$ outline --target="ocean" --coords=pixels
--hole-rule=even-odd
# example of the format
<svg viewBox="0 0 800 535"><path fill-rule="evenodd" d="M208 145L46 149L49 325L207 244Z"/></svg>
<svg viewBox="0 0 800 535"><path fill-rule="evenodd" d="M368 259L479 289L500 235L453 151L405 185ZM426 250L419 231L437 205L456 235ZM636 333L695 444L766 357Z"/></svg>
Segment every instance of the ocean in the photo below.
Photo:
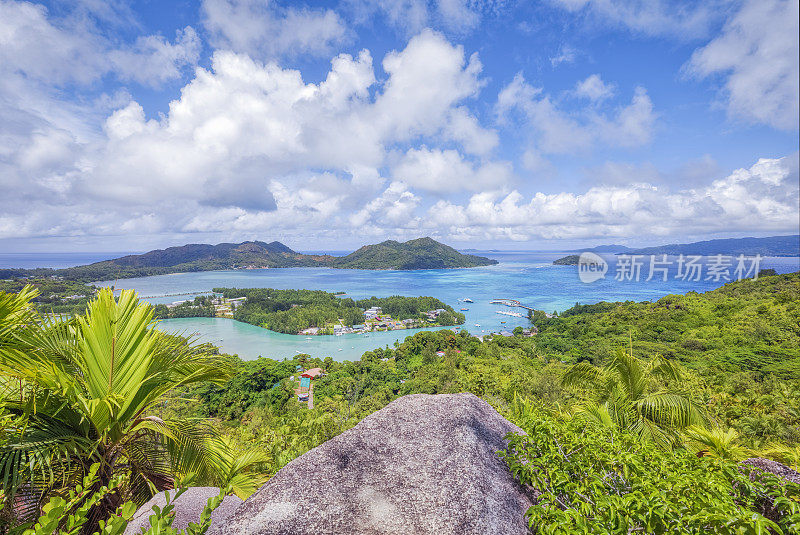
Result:
<svg viewBox="0 0 800 535"><path fill-rule="evenodd" d="M290 268L197 272L119 280L116 287L134 289L152 303L167 303L192 298L216 287L259 287L309 289L342 292L354 299L395 295L437 297L457 310L465 308L466 323L460 327L477 336L527 325L526 310L489 303L496 299L514 299L523 305L548 312L565 310L577 303L585 304L603 301L656 300L668 294L706 291L721 286L726 280L711 274L712 259L706 259L700 280L682 280L677 277L677 259L670 257L666 272L657 271L650 281L645 280L649 274L648 259L643 259L639 280L626 270L619 281L620 257L603 255L609 266L605 277L591 283L581 282L576 266L553 266L552 261L569 253L561 252L477 252L497 260L499 265L467 269L402 271L343 270L324 268ZM224 318L185 318L160 321L159 328L194 336L201 341L212 342L224 351L248 360L262 356L281 359L303 352L321 358L329 356L337 360L357 360L365 351L379 347L392 346L414 332L407 331L308 337L282 334ZM797 271L800 267L800 257L769 257L761 260L759 268L770 268L782 273ZM728 275L733 277L736 261L728 269ZM521 318L497 313L518 312Z"/></svg>

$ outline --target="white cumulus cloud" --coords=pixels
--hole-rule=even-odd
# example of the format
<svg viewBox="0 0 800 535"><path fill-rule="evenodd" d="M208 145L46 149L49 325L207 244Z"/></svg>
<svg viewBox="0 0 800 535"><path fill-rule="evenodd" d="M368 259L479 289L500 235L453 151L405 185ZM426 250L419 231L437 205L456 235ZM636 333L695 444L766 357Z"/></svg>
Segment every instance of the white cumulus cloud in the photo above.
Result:
<svg viewBox="0 0 800 535"><path fill-rule="evenodd" d="M347 38L348 31L344 22L335 11L328 9L316 9L289 7L282 7L272 0L203 0L204 24L210 35L211 43L216 47L247 54L258 59L273 58L285 55L296 56L302 54L324 55L328 53Z"/></svg>
<svg viewBox="0 0 800 535"><path fill-rule="evenodd" d="M561 238L628 237L634 235L677 235L689 232L704 233L746 231L791 232L796 230L800 197L796 186L798 179L798 156L796 152L793 156L777 159L760 159L749 168L738 169L729 175L704 186L673 191L665 186L657 186L644 181L627 185L595 186L582 193L563 192L550 194L535 193L527 201L520 192L484 192L473 195L464 205L443 200L432 206L428 212L425 224L462 239L503 239L512 234L519 239L546 238Z"/></svg>
<svg viewBox="0 0 800 535"><path fill-rule="evenodd" d="M590 149L597 145L616 147L632 147L644 145L651 141L656 119L652 102L644 88L637 87L630 103L604 113L593 107L588 109L568 110L559 106L557 102L541 88L529 85L519 73L499 94L496 109L501 119L505 119L512 112L519 112L532 137L532 153L561 154ZM599 92L608 93L609 89L598 77L596 81L603 85L594 84L592 95L599 98Z"/></svg>
<svg viewBox="0 0 800 535"><path fill-rule="evenodd" d="M485 189L496 189L508 183L513 173L510 164L501 162L472 162L465 160L457 150L428 149L425 145L418 149L410 148L403 158L392 170L393 177L417 189L439 192L452 192L462 190L478 191Z"/></svg>
<svg viewBox="0 0 800 535"><path fill-rule="evenodd" d="M731 116L753 123L761 123L785 130L797 130L800 112L800 37L798 2L794 0L748 0L725 25L721 33L709 43L695 51L687 66L688 71L700 77L705 77L717 74L723 77L728 109Z"/></svg>

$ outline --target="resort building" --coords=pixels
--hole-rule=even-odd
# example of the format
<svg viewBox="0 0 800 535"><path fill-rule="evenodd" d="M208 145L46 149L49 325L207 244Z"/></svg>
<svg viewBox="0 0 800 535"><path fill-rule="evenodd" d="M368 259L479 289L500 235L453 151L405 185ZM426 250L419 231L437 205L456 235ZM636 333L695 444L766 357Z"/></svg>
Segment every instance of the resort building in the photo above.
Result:
<svg viewBox="0 0 800 535"><path fill-rule="evenodd" d="M313 392L312 381L319 377L326 375L322 369L317 367L318 368L312 368L300 374L300 378L299 387L296 391L299 402L309 402L309 408L313 408Z"/></svg>
<svg viewBox="0 0 800 535"><path fill-rule="evenodd" d="M435 321L441 313L445 312L445 310L443 309L436 309L426 312L425 314L427 317L429 321Z"/></svg>
<svg viewBox="0 0 800 535"><path fill-rule="evenodd" d="M308 328L300 331L299 334L304 335L317 335L320 329L317 327L310 327Z"/></svg>
<svg viewBox="0 0 800 535"><path fill-rule="evenodd" d="M320 368L316 367L317 368L312 368L302 373L300 376L302 378L316 379L318 377L326 375L324 371Z"/></svg>
<svg viewBox="0 0 800 535"><path fill-rule="evenodd" d="M240 298L236 298L228 299L226 303L230 305L231 309L234 309L239 306L244 304L246 300L246 297L238 297Z"/></svg>
<svg viewBox="0 0 800 535"><path fill-rule="evenodd" d="M369 309L367 309L364 313L365 319L368 320L373 320L378 318L382 313L382 309L379 307L373 307Z"/></svg>

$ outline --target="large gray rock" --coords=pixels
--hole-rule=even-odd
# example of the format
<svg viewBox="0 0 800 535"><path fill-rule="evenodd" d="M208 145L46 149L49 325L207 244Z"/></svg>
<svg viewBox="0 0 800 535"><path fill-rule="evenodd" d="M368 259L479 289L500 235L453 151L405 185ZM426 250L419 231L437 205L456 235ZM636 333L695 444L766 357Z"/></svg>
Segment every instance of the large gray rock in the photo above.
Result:
<svg viewBox="0 0 800 535"><path fill-rule="evenodd" d="M219 495L220 489L216 487L190 487L174 501L175 507L175 516L172 527L183 530L192 522L199 522L201 513L210 497ZM166 504L165 492L160 492L139 508L125 530L124 535L133 535L141 533L143 528L150 528L149 517L153 512L152 508L155 504L162 509ZM242 500L235 496L226 496L218 508L213 511L211 517L211 525L215 526L231 515L236 508L242 504ZM174 497L175 491L170 491L170 495Z"/></svg>
<svg viewBox="0 0 800 535"><path fill-rule="evenodd" d="M740 464L753 467L757 469L751 472L750 478L754 479L758 477L759 472L764 472L773 474L789 482L800 484L800 473L781 463L769 459L756 457L744 460Z"/></svg>
<svg viewBox="0 0 800 535"><path fill-rule="evenodd" d="M497 452L505 447L504 435L521 430L502 417L488 404L472 394L408 395L369 416L353 428L296 459L281 470L227 519L210 530L209 535L298 535L307 534L468 535L472 534L503 535L523 534L527 532L524 515L534 496L516 482Z"/></svg>
<svg viewBox="0 0 800 535"><path fill-rule="evenodd" d="M783 480L791 483L800 484L800 473L781 463L768 459L755 457L741 461L740 465L754 468L749 472L749 477L753 482L762 479L766 473L774 475ZM765 517L777 523L781 519L781 515L774 505L774 501L770 498L766 497L755 501L756 510Z"/></svg>

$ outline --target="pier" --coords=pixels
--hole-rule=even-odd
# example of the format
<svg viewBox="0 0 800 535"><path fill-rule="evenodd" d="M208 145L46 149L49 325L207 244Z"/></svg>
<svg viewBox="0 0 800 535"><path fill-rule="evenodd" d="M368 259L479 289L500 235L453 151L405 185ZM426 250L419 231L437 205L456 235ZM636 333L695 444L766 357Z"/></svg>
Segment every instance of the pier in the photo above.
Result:
<svg viewBox="0 0 800 535"><path fill-rule="evenodd" d="M205 291L185 292L154 295L143 296L139 296L140 299L150 299L168 297L182 296L193 295L198 295L213 294L213 291ZM115 293L120 291L123 289L114 289Z"/></svg>
<svg viewBox="0 0 800 535"><path fill-rule="evenodd" d="M534 308L521 304L521 302L517 300L511 299L493 299L489 304L499 304L504 305L510 307L517 307L525 309L532 311L535 309Z"/></svg>

